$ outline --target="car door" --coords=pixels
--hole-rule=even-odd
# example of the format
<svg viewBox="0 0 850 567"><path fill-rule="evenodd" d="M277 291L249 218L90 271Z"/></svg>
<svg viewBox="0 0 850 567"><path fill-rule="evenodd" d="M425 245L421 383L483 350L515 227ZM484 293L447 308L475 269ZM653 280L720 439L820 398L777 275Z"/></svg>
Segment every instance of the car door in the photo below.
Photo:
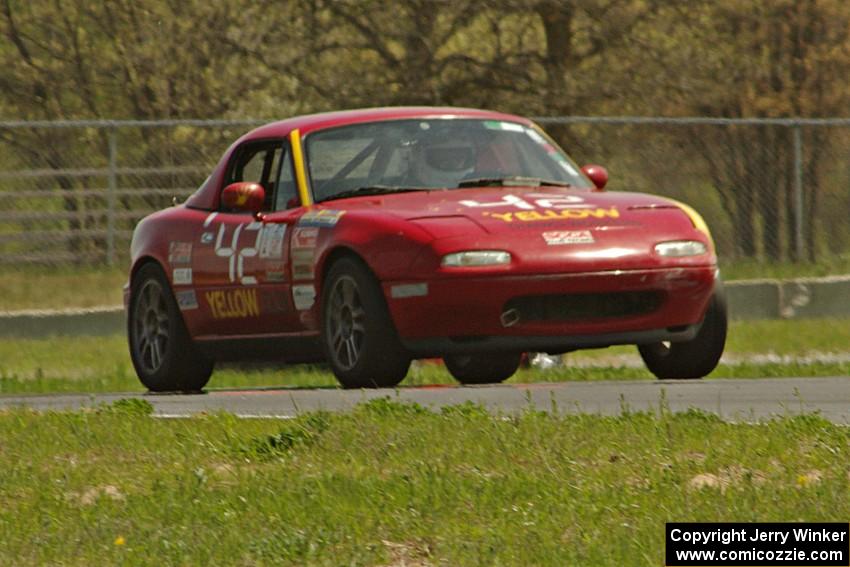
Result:
<svg viewBox="0 0 850 567"><path fill-rule="evenodd" d="M275 210L298 205L293 177L288 141L283 140L248 141L236 150L228 165L222 189L231 183L250 181L263 185L266 195L262 213L257 215L244 211L222 208L209 214L203 223L196 252L193 256L193 268L198 306L204 319L195 332L198 336L232 337L285 333L298 329L297 317L292 307L286 243L290 232L286 222L265 222L264 217Z"/></svg>

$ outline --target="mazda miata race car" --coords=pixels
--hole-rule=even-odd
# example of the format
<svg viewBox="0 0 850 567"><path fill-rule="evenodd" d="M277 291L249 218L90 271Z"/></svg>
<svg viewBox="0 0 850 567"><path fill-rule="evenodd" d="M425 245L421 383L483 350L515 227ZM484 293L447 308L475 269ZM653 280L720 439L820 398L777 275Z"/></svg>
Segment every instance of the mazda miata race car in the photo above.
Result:
<svg viewBox="0 0 850 567"><path fill-rule="evenodd" d="M694 210L671 199L639 193L603 191L608 173L601 166L578 167L533 121L513 115L468 109L423 107L356 110L297 117L259 127L233 143L203 185L184 203L150 215L137 224L132 241L130 278L125 290L131 358L141 382L152 391L199 391L208 381L216 361L270 359L286 362L326 362L345 387L391 387L403 380L413 358L442 358L451 374L464 384L501 382L516 372L523 352L559 353L622 344L635 344L648 368L659 378L701 378L714 369L725 345L727 318L713 242L705 222Z"/></svg>

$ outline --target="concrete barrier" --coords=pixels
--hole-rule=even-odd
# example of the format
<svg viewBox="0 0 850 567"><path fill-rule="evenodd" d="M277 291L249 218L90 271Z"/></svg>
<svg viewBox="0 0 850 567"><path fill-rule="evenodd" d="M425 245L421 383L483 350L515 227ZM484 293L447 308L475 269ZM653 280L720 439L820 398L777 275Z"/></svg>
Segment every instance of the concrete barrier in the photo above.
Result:
<svg viewBox="0 0 850 567"><path fill-rule="evenodd" d="M125 318L123 306L102 306L92 308L60 310L32 310L9 312L0 312L0 338L43 338L51 336L102 336L125 332Z"/></svg>
<svg viewBox="0 0 850 567"><path fill-rule="evenodd" d="M800 278L782 282L782 292L781 317L786 318L811 318L834 317L850 317L850 275L818 278Z"/></svg>
<svg viewBox="0 0 850 567"><path fill-rule="evenodd" d="M765 280L746 280L725 282L725 289L730 316L734 320L773 319L781 318L782 308L782 283L778 280L763 279Z"/></svg>
<svg viewBox="0 0 850 567"><path fill-rule="evenodd" d="M815 278L799 278L784 280L746 280L727 282L726 287L731 318L740 320L755 319L768 319L823 318L827 317L850 318L850 275L843 275Z"/></svg>
<svg viewBox="0 0 850 567"><path fill-rule="evenodd" d="M725 283L730 315L733 320L815 318L831 317L850 318L850 275L817 278L802 278L786 280L748 280L730 281ZM52 336L101 336L126 332L126 321L122 306L103 306L86 309L52 310L35 310L8 312L0 312L0 338L42 338Z"/></svg>

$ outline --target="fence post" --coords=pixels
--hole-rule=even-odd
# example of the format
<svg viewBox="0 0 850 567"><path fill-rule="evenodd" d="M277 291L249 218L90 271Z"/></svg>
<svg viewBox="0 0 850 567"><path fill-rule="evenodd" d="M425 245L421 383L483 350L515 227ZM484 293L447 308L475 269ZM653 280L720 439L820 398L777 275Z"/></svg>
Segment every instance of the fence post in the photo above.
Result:
<svg viewBox="0 0 850 567"><path fill-rule="evenodd" d="M115 259L115 215L117 192L117 128L114 126L110 126L108 132L108 152L109 150L107 209L107 244L106 259L109 266L113 266Z"/></svg>
<svg viewBox="0 0 850 567"><path fill-rule="evenodd" d="M803 151L802 128L799 122L795 122L793 126L794 179L793 190L794 223L795 237L795 247L796 259L798 262L804 260L804 242L803 225L804 221L803 212Z"/></svg>

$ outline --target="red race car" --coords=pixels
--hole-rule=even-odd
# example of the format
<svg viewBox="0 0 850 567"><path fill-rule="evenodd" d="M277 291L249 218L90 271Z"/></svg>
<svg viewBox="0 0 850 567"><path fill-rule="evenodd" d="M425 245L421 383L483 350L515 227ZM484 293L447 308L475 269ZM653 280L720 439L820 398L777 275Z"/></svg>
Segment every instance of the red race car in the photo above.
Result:
<svg viewBox="0 0 850 567"><path fill-rule="evenodd" d="M469 109L424 107L369 109L297 117L257 128L234 143L202 186L185 203L150 215L137 225L131 245L132 267L125 293L130 351L140 381L151 390L199 390L208 382L215 361L269 359L291 362L326 361L345 387L391 387L404 379L412 359L442 357L453 376L464 384L500 382L515 373L524 351L563 353L577 349L635 343L648 368L660 378L699 378L714 370L725 345L727 318L713 242L703 219L688 206L659 196L603 191L608 173L600 166L579 167L531 120L512 115Z"/></svg>

